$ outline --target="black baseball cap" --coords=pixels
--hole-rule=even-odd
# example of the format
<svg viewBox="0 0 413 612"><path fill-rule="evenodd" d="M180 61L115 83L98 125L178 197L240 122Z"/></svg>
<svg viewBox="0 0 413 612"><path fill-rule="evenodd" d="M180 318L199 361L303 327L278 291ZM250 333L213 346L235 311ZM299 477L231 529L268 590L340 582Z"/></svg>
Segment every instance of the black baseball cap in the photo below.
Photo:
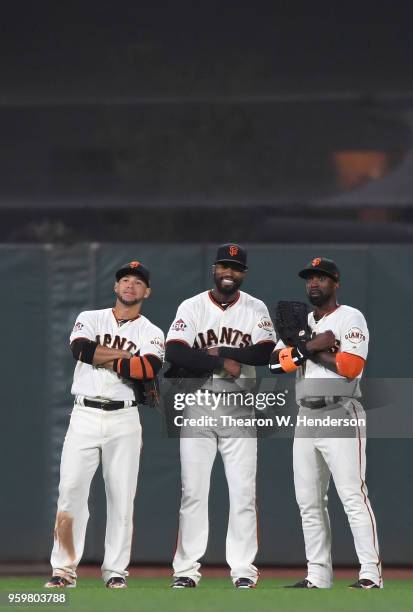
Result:
<svg viewBox="0 0 413 612"><path fill-rule="evenodd" d="M334 261L330 259L321 257L317 257L312 259L306 267L298 273L299 277L306 279L311 273L317 272L328 276L337 282L340 277L340 273L338 268Z"/></svg>
<svg viewBox="0 0 413 612"><path fill-rule="evenodd" d="M218 247L216 258L214 263L232 262L242 266L247 271L247 253L242 247L237 244L231 243L221 245Z"/></svg>
<svg viewBox="0 0 413 612"><path fill-rule="evenodd" d="M135 275L140 277L144 280L149 288L149 277L150 279L149 271L141 262L137 261L132 261L123 265L116 273L116 280L119 281L123 277L127 275Z"/></svg>

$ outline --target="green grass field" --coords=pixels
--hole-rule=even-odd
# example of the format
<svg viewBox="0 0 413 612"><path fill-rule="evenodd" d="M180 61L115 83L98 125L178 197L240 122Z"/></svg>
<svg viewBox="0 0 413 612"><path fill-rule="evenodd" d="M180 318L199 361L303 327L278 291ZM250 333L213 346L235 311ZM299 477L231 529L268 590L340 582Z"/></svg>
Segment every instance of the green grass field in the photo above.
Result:
<svg viewBox="0 0 413 612"><path fill-rule="evenodd" d="M42 591L43 578L0 578L1 610L22 609L51 610L60 608L66 610L96 612L265 612L283 611L288 612L411 612L413 608L413 580L388 580L383 590L363 591L348 589L349 580L337 580L333 589L327 590L292 590L283 588L283 584L289 584L297 579L284 580L262 579L256 590L236 590L228 578L204 578L196 589L180 590L169 589L170 578L129 578L127 590L106 590L101 580L89 578L79 579L77 588L64 590L69 600L69 604L15 606L6 603L6 592Z"/></svg>

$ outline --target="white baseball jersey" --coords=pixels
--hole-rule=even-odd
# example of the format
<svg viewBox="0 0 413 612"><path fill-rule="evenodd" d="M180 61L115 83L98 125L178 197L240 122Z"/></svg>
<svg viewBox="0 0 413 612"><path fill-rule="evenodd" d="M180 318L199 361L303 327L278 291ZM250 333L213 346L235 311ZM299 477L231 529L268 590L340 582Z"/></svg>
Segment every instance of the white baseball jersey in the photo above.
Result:
<svg viewBox="0 0 413 612"><path fill-rule="evenodd" d="M318 334L331 330L339 342L339 351L356 355L366 360L368 353L369 333L365 318L360 311L352 307L344 305L340 305L336 310L316 321L314 317L314 312L309 313L308 318L308 323L310 328L313 333ZM339 374L335 373L321 365L308 360L306 361L305 368L301 368L300 376L307 378L343 378ZM284 348L285 344L280 340L276 344L276 349ZM358 378L361 378L361 372Z"/></svg>
<svg viewBox="0 0 413 612"><path fill-rule="evenodd" d="M313 333L318 334L330 330L334 333L336 339L339 343L338 351L353 354L366 359L368 352L369 332L365 318L360 311L350 306L340 305L337 309L316 321L314 317L314 312L309 313L308 318L309 327ZM360 391L358 382L354 383L327 368L308 359L297 371L297 381L296 396L298 400L304 397L323 395L341 395L353 397L360 397ZM319 383L320 379L328 379L341 380L340 384L335 382L330 385L326 384L326 388L322 390ZM276 350L286 347L280 339L276 346ZM312 387L308 380L315 379L316 386ZM355 378L356 382L362 376L362 372Z"/></svg>
<svg viewBox="0 0 413 612"><path fill-rule="evenodd" d="M139 315L136 319L118 322L112 308L102 309L103 310L85 311L79 314L70 337L70 343L77 339L87 339L107 347L130 351L134 354L145 355L153 355L162 361L164 354L164 335L161 329L154 325L144 315ZM135 400L133 383L102 367L94 366L78 361L75 370L71 394L116 401Z"/></svg>
<svg viewBox="0 0 413 612"><path fill-rule="evenodd" d="M194 348L201 349L212 347L224 347L242 348L263 342L276 342L272 323L267 308L263 302L242 291L238 292L238 297L226 307L222 305L215 300L211 291L206 291L182 302L178 309L176 316L167 335L167 341L178 341L183 342ZM255 379L255 367L243 364L240 378ZM227 373L214 371L214 378L230 378Z"/></svg>

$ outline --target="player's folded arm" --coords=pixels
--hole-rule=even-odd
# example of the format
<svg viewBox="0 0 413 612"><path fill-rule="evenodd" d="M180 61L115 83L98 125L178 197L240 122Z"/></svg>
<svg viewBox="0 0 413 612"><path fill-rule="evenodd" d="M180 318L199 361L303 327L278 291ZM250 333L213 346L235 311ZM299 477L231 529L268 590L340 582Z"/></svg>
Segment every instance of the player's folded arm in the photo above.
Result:
<svg viewBox="0 0 413 612"><path fill-rule="evenodd" d="M271 354L274 348L275 343L271 341L264 341L253 345L241 348L229 347L219 347L218 352L219 357L231 359L243 364L260 366L269 364Z"/></svg>
<svg viewBox="0 0 413 612"><path fill-rule="evenodd" d="M165 360L181 368L184 368L196 372L204 372L210 370L219 369L223 367L224 363L224 357L211 355L201 350L190 347L186 342L170 340L166 344Z"/></svg>
<svg viewBox="0 0 413 612"><path fill-rule="evenodd" d="M90 365L92 365L94 356L98 343L94 341L90 340L86 338L78 338L73 340L70 346L74 359Z"/></svg>
<svg viewBox="0 0 413 612"><path fill-rule="evenodd" d="M156 356L152 354L145 354L141 356L135 355L129 359L119 358L113 360L112 370L123 378L131 380L149 381L154 379L162 366L162 361Z"/></svg>
<svg viewBox="0 0 413 612"><path fill-rule="evenodd" d="M312 361L339 375L349 379L353 379L360 375L365 365L365 359L357 355L343 351L343 352L320 351L313 354L310 358Z"/></svg>

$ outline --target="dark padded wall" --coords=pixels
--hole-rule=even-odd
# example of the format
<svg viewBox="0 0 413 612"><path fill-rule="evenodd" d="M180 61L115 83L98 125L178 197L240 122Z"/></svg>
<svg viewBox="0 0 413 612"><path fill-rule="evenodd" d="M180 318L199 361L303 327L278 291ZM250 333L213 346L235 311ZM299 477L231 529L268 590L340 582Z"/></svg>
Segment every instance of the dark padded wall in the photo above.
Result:
<svg viewBox="0 0 413 612"><path fill-rule="evenodd" d="M144 314L166 332L181 300L211 286L210 269L216 246L183 245L85 244L68 247L2 247L0 251L0 269L3 282L3 357L2 378L3 418L1 430L2 482L0 560L47 560L50 553L57 489L60 452L71 409L70 388L74 363L68 348L68 337L78 312L85 309L107 307L113 303L114 270L130 259L140 259L151 268L153 297L145 304ZM322 254L336 259L342 271L340 301L358 307L366 314L371 334L368 376L410 377L412 322L409 306L413 298L413 289L409 274L413 248L389 246L249 246L249 273L243 288L272 306L279 298L304 298L304 286L295 273L311 258ZM175 546L180 493L178 441L163 437L159 416L146 409L140 409L144 432L144 443L136 503L133 561L170 563ZM303 563L305 557L299 516L294 497L292 473L291 440L267 439L260 441L257 490L261 539L258 563L288 564ZM413 563L408 535L413 531L411 482L413 474L411 439L370 439L368 445L368 484L379 527L383 557L387 563ZM211 490L211 532L206 561L225 562L225 534L228 511L226 486L221 462L219 458L215 465ZM105 516L105 506L101 476L98 472L93 485L90 502L91 513L84 560L102 559ZM347 521L332 486L331 501L334 559L336 563L351 563L356 561Z"/></svg>
<svg viewBox="0 0 413 612"><path fill-rule="evenodd" d="M49 503L47 496L48 434L47 423L51 409L46 387L49 343L48 268L48 251L44 248L19 247L14 248L6 247L0 248L0 275L3 287L1 304L2 314L2 367L1 380L2 410L0 447L2 472L1 483L1 534L0 558L13 560L21 558L40 559L44 557L44 542L46 537L45 520Z"/></svg>

